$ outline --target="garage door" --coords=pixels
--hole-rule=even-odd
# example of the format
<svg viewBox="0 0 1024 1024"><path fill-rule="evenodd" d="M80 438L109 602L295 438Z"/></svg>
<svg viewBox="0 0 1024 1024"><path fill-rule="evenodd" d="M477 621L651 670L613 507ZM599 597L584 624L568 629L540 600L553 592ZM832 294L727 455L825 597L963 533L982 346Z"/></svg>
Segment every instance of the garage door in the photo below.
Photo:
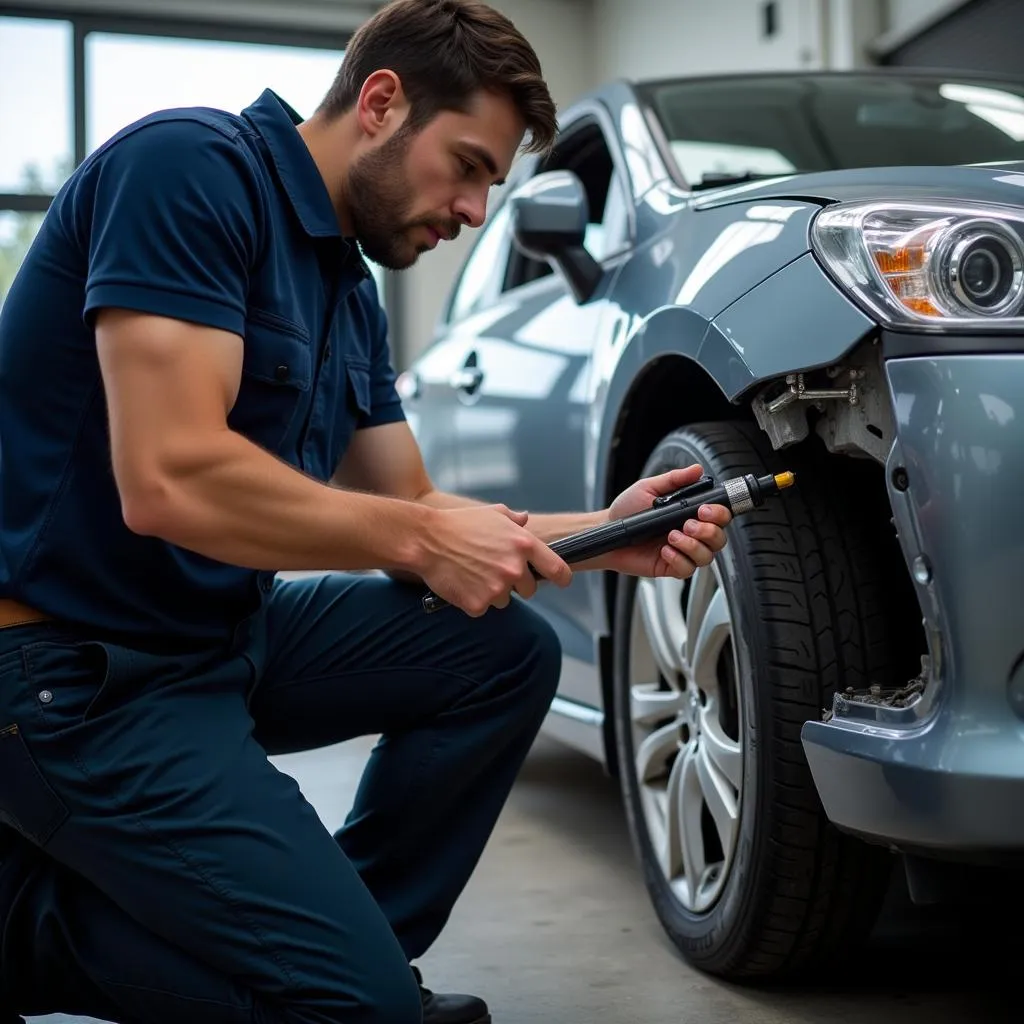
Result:
<svg viewBox="0 0 1024 1024"><path fill-rule="evenodd" d="M890 65L979 71L1024 76L1024 61L1021 56L1024 45L1024 0L974 0L880 59L880 63Z"/></svg>

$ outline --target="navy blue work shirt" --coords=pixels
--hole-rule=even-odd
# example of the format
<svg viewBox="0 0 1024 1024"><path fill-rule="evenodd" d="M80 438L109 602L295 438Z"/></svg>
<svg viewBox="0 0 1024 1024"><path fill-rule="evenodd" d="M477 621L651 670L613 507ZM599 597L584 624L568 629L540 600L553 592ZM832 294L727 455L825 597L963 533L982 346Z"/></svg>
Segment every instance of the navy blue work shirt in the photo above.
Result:
<svg viewBox="0 0 1024 1024"><path fill-rule="evenodd" d="M141 639L228 640L236 624L257 609L275 574L227 565L127 529L112 471L104 396L93 327L98 309L121 306L235 332L244 338L242 382L229 422L233 429L320 481L330 478L355 429L403 419L377 287L353 241L343 238L326 187L295 125L302 119L270 89L239 115L205 108L162 110L122 130L81 164L57 195L0 313L0 595L104 634Z"/></svg>

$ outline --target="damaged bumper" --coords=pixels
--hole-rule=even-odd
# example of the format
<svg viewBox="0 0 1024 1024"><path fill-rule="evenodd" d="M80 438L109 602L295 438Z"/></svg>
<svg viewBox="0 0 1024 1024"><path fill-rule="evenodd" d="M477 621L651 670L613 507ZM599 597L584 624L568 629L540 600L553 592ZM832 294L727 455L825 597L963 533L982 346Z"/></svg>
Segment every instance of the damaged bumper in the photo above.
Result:
<svg viewBox="0 0 1024 1024"><path fill-rule="evenodd" d="M897 438L887 464L888 488L900 541L918 596L930 648L920 677L900 693L840 693L823 721L806 723L802 731L803 746L826 813L837 826L869 839L906 849L964 854L1024 853L1024 355L986 351L981 340L972 352L891 358L885 363L897 421Z"/></svg>

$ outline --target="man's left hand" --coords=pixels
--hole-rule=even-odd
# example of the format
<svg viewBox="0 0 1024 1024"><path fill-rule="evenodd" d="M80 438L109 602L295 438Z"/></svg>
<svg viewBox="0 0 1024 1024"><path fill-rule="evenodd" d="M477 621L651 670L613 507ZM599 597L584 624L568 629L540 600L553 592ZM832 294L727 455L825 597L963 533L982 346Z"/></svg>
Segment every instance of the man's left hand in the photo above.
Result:
<svg viewBox="0 0 1024 1024"><path fill-rule="evenodd" d="M600 558L603 567L620 573L644 577L673 577L685 579L691 576L698 566L707 566L728 541L724 529L732 519L730 510L722 505L713 504L699 507L699 518L687 521L682 530L673 530L666 540L656 540L611 552ZM609 507L608 516L611 521L650 509L654 499L694 483L701 477L703 470L699 464L638 481L621 493Z"/></svg>

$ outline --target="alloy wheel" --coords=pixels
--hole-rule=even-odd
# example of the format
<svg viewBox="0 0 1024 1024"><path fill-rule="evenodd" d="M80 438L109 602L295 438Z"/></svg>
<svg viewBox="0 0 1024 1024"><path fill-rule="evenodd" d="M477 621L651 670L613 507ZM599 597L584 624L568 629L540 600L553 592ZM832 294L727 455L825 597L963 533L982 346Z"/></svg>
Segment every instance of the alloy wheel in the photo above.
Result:
<svg viewBox="0 0 1024 1024"><path fill-rule="evenodd" d="M631 627L629 694L636 776L648 835L661 868L678 902L691 913L706 913L719 897L728 877L738 838L743 781L742 706L739 698L738 667L733 644L733 621L717 560L707 567L700 567L688 581L667 578L638 580Z"/></svg>

